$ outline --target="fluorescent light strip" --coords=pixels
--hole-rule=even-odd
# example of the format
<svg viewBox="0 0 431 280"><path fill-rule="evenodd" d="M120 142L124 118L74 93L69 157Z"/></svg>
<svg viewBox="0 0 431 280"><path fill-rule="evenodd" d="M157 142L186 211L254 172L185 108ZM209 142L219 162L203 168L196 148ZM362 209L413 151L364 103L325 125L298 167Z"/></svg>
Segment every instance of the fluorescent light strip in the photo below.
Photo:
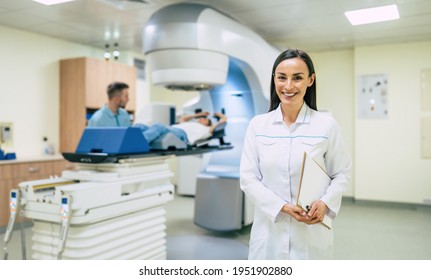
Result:
<svg viewBox="0 0 431 280"><path fill-rule="evenodd" d="M36 2L46 5L51 5L63 3L73 1L75 0L34 0L32 1Z"/></svg>
<svg viewBox="0 0 431 280"><path fill-rule="evenodd" d="M352 25L357 25L373 23L392 20L398 19L400 18L398 10L397 5L387 5L389 6L384 6L366 9L357 10L349 11L345 12L345 15L348 19Z"/></svg>

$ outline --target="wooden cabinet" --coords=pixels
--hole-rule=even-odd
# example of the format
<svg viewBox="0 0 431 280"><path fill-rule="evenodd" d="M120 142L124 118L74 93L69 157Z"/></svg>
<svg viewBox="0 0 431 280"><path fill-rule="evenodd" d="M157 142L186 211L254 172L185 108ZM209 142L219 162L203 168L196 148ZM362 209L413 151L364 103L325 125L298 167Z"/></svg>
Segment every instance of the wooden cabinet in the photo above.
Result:
<svg viewBox="0 0 431 280"><path fill-rule="evenodd" d="M108 100L106 89L109 84L116 81L127 83L129 86L129 101L126 108L130 113L134 114L136 103L136 69L135 67L110 61L101 60L93 58L76 58L60 60L60 152L75 152L77 146L87 122L86 116L89 111L93 111L102 107Z"/></svg>
<svg viewBox="0 0 431 280"><path fill-rule="evenodd" d="M74 164L62 159L52 159L54 160L26 161L13 161L0 163L0 227L6 227L9 219L9 198L10 190L18 187L19 183L32 180L45 179L55 175L60 176L63 170L76 168ZM23 221L20 217L17 221Z"/></svg>

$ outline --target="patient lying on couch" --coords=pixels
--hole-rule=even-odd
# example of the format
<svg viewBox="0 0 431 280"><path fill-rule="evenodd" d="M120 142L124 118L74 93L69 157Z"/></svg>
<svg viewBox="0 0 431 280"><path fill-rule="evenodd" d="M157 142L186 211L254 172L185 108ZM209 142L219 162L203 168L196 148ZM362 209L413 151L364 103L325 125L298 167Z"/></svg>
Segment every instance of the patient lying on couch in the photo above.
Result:
<svg viewBox="0 0 431 280"><path fill-rule="evenodd" d="M180 118L179 123L169 126L158 123L148 126L144 124L136 124L133 126L141 128L144 136L148 143L151 145L154 140L166 134L171 133L173 134L187 145L194 146L199 140L211 138L215 128L224 123L226 123L227 119L225 115L221 113L214 113L214 117L218 119L217 123L212 124L211 119L208 118L210 112L200 112L195 114L183 116Z"/></svg>

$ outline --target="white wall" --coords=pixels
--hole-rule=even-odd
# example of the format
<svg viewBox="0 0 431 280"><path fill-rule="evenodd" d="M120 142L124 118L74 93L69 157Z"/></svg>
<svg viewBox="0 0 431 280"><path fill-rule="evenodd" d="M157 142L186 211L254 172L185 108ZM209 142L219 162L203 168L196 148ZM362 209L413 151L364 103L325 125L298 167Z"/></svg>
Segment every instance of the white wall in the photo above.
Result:
<svg viewBox="0 0 431 280"><path fill-rule="evenodd" d="M2 26L0 26L0 35L1 39L0 50L0 77L1 81L0 100L0 122L13 122L13 149L8 148L8 152L16 152L18 158L27 158L42 155L42 139L45 135L55 146L58 153L59 139L59 60L67 58L82 57L89 57L102 58L104 50L52 38ZM120 61L132 65L131 52L120 55Z"/></svg>
<svg viewBox="0 0 431 280"><path fill-rule="evenodd" d="M431 199L431 160L421 158L420 136L421 104L420 71L427 68L431 68L431 42L416 42L418 43L384 45L368 47L359 47L350 51L323 52L310 54L315 64L317 75L318 97L318 109L329 109L340 124L346 144L353 156L353 178L352 183L346 194L357 199L411 203L423 203L425 199ZM359 76L371 74L388 74L388 97L389 115L387 120L370 120L358 119L356 115L356 81Z"/></svg>
<svg viewBox="0 0 431 280"><path fill-rule="evenodd" d="M356 119L355 126L355 198L362 199L414 203L423 203L423 199L431 199L431 159L421 159L420 118L421 99L420 78L420 70L426 68L431 68L431 42L417 42L419 43L398 44L356 48L354 52L355 70L355 76L384 73L388 75L388 120L372 120Z"/></svg>
<svg viewBox="0 0 431 280"><path fill-rule="evenodd" d="M13 123L14 131L14 150L19 158L37 156L42 154L42 136L47 136L50 142L54 143L58 152L59 136L59 60L64 58L86 56L98 56L100 51L92 48L18 30L0 26L0 35L1 39L0 50L0 77L1 81L0 100L0 122L6 121Z"/></svg>
<svg viewBox="0 0 431 280"><path fill-rule="evenodd" d="M354 145L354 117L353 113L354 109L354 55L353 50L316 53L309 53L312 59L315 67L317 88L317 106L319 110L328 110L340 125L345 143L351 157L353 157ZM354 170L352 170L352 179L350 184L344 195L350 197L354 197Z"/></svg>

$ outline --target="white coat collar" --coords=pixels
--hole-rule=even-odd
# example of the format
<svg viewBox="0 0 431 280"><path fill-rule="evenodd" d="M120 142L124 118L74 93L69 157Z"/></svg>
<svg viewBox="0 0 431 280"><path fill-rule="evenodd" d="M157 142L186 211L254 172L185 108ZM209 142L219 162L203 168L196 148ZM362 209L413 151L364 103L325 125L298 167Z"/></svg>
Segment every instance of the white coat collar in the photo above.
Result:
<svg viewBox="0 0 431 280"><path fill-rule="evenodd" d="M296 123L309 123L310 119L311 110L308 105L304 102L302 107L295 122ZM283 117L281 109L281 102L278 107L275 109L274 122L283 122Z"/></svg>

